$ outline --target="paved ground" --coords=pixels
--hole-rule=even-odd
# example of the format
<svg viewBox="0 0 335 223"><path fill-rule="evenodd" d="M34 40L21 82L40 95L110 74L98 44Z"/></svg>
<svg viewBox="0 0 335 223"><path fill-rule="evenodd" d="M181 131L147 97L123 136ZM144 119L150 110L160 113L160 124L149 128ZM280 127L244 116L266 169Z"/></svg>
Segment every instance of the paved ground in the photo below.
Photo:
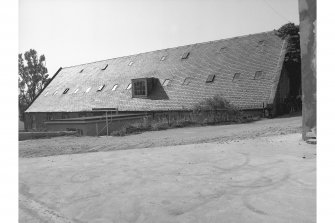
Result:
<svg viewBox="0 0 335 223"><path fill-rule="evenodd" d="M263 136L286 134L301 132L301 125L302 121L301 116L296 117L281 118L271 119L267 119L250 123L244 124L225 125L172 129L162 131L146 132L141 134L122 137L59 137L48 139L28 140L19 142L19 157L36 157L90 152L119 150L139 148L149 148L176 145L182 145L213 142L218 142L225 143L234 140L238 140L258 137Z"/></svg>
<svg viewBox="0 0 335 223"><path fill-rule="evenodd" d="M259 138L177 146L126 150L33 158L20 158L19 168L20 196L20 222L153 222L199 222L228 223L241 222L261 223L292 222L316 222L316 147L301 141L301 134L286 134L288 135L268 136ZM253 127L243 127L247 131L251 131Z"/></svg>

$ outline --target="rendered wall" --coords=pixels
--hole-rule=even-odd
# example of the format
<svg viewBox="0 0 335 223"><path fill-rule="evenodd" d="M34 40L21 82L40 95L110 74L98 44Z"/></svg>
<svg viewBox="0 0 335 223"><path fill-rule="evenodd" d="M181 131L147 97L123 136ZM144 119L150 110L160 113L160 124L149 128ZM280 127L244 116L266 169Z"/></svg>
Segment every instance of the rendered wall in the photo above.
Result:
<svg viewBox="0 0 335 223"><path fill-rule="evenodd" d="M300 40L302 63L302 106L303 118L302 122L303 130L302 135L304 140L306 140L306 133L316 128L316 0L299 0L300 27Z"/></svg>

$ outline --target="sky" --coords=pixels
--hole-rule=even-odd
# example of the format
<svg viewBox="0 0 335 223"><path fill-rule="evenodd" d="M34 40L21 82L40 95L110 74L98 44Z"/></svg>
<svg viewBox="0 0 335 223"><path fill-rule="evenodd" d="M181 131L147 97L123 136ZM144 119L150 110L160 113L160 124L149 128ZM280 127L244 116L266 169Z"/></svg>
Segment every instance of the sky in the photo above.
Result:
<svg viewBox="0 0 335 223"><path fill-rule="evenodd" d="M59 68L145 52L190 44L222 39L277 29L289 22L299 24L298 0L19 0L19 53L23 53L31 49L36 49L39 55L45 54L49 76L53 76Z"/></svg>

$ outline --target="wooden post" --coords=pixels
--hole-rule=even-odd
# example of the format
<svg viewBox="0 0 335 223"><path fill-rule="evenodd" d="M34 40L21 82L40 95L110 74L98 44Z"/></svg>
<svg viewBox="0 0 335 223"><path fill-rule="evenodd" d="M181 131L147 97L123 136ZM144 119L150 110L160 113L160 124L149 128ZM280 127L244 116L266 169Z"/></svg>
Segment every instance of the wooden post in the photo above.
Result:
<svg viewBox="0 0 335 223"><path fill-rule="evenodd" d="M108 114L106 110L106 125L107 131L106 135L108 136L108 118L107 114Z"/></svg>

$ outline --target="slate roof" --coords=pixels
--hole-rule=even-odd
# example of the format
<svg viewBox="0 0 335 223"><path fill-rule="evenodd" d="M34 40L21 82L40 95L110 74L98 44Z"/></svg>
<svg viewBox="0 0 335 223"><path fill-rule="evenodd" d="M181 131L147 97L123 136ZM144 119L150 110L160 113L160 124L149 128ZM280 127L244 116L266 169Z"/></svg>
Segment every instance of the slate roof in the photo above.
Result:
<svg viewBox="0 0 335 223"><path fill-rule="evenodd" d="M279 79L287 46L287 41L280 38L272 31L226 39L189 45L149 52L63 68L30 106L26 112L67 112L90 111L94 108L117 108L122 111L178 110L191 109L194 104L205 98L220 94L240 108L262 108L263 104L272 104ZM170 79L169 86L162 86L162 91L157 93L156 97L148 99L132 98L131 91L126 89L133 78L152 77L158 78L163 85L164 79ZM206 83L208 75L215 75L214 81ZM183 54L189 52L188 59L181 59ZM262 71L260 76L255 79L256 71ZM99 86L105 84L102 91L97 92ZM115 91L111 90L115 84L119 84ZM69 91L63 95L63 91L69 87ZM239 73L239 77L234 79L235 73ZM85 93L90 86L90 91ZM164 55L165 59L161 60Z"/></svg>

